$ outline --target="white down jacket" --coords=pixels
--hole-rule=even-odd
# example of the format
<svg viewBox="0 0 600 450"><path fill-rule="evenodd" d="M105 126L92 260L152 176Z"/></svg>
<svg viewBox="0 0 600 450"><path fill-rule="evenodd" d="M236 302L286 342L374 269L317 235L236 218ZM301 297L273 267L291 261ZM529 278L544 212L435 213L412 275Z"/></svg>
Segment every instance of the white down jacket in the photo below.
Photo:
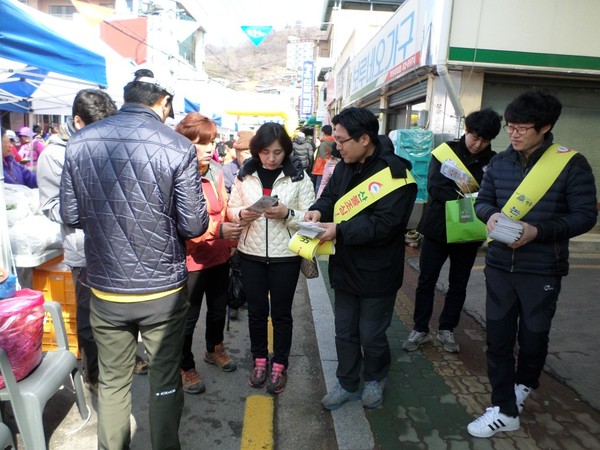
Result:
<svg viewBox="0 0 600 450"><path fill-rule="evenodd" d="M247 255L265 261L275 258L291 258L297 256L288 249L289 240L299 227L298 223L304 220L304 214L315 201L315 194L313 185L310 179L302 169L298 160L285 158L282 172L274 182L271 195L277 196L280 202L295 212L285 220L266 219L261 217L247 225L243 230L238 242L238 250ZM255 203L263 194L263 186L256 172L257 160L249 159L244 165L234 183L228 205L227 214L231 222L240 223L239 212Z"/></svg>

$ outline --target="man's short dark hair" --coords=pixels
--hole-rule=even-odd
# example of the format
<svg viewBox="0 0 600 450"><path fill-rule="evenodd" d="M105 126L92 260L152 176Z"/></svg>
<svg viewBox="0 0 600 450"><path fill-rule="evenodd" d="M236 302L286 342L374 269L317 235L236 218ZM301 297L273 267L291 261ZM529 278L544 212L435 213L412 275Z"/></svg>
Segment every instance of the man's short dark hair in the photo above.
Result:
<svg viewBox="0 0 600 450"><path fill-rule="evenodd" d="M465 119L465 128L467 132L476 134L480 137L486 140L492 140L500 133L502 116L491 109L487 108L470 113Z"/></svg>
<svg viewBox="0 0 600 450"><path fill-rule="evenodd" d="M372 143L377 146L379 143L378 133L379 127L379 123L377 118L369 109L362 107L350 107L343 110L331 119L334 125L342 125L348 132L350 137L355 140L359 139L363 134L367 134L370 138Z"/></svg>
<svg viewBox="0 0 600 450"><path fill-rule="evenodd" d="M109 116L116 114L118 110L116 104L112 99L109 94L104 91L97 89L85 89L78 92L74 100L72 108L72 117L79 116L84 123L88 125Z"/></svg>
<svg viewBox="0 0 600 450"><path fill-rule="evenodd" d="M331 125L325 125L321 128L321 132L326 135L329 136L331 136L333 131Z"/></svg>
<svg viewBox="0 0 600 450"><path fill-rule="evenodd" d="M549 125L551 130L560 116L562 109L562 105L557 97L544 90L531 90L523 93L513 100L506 108L504 114L505 121L516 124L523 123L530 123L534 124L536 131L540 131L544 126Z"/></svg>

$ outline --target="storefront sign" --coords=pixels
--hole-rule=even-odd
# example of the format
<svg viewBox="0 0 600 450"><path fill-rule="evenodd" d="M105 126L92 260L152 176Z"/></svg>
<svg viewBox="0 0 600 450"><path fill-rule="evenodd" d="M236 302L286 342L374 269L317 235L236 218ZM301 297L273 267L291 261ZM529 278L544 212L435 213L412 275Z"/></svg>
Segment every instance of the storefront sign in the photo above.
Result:
<svg viewBox="0 0 600 450"><path fill-rule="evenodd" d="M306 119L313 115L314 103L315 68L315 61L304 61L303 65L301 89L300 110L300 119Z"/></svg>
<svg viewBox="0 0 600 450"><path fill-rule="evenodd" d="M427 39L427 34L431 33L432 19L431 13L435 10L435 0L418 1L412 0L403 4L390 20L358 55L351 63L348 74L350 78L349 92L351 101L360 98L369 92L389 82L402 76L409 71L422 65L423 59L427 57L428 48L421 48L432 38Z"/></svg>

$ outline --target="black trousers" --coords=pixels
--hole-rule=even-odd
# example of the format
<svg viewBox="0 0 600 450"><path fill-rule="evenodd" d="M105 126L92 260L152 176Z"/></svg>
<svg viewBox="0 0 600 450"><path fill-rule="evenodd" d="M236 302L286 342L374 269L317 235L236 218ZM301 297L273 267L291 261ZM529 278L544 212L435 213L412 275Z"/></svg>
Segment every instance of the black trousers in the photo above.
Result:
<svg viewBox="0 0 600 450"><path fill-rule="evenodd" d="M488 375L492 389L492 405L499 406L502 413L514 417L518 415L514 391L514 384L522 384L533 389L539 388L539 378L543 369L548 352L549 334L552 320L554 316L561 287L562 277L508 272L486 267L484 271L486 279L486 314ZM515 368L515 345L518 341L518 354Z"/></svg>
<svg viewBox="0 0 600 450"><path fill-rule="evenodd" d="M396 294L384 297L360 297L344 291L335 290L335 338L338 361L338 366L336 374L341 386L350 393L358 390L360 383L360 369L362 364L364 381L380 381L387 376L391 363L391 355L386 332L391 322L396 296Z"/></svg>
<svg viewBox="0 0 600 450"><path fill-rule="evenodd" d="M287 368L291 346L293 326L292 309L293 300L299 276L300 258L289 261L267 263L247 258L241 255L241 268L248 309L249 332L251 343L251 351L253 358L268 358L268 318L270 313L273 327L273 357L271 361L283 365Z"/></svg>
<svg viewBox="0 0 600 450"><path fill-rule="evenodd" d="M205 331L206 351L214 352L215 346L223 342L227 303L227 292L229 276L229 262L220 265L198 271L188 272L188 288L190 305L186 317L182 364L181 368L186 371L195 368L194 356L192 352L193 334L200 315L203 297L206 296L206 320Z"/></svg>
<svg viewBox="0 0 600 450"><path fill-rule="evenodd" d="M414 324L414 330L421 332L429 332L429 322L432 315L436 285L442 268L447 259L450 258L450 266L448 282L449 286L445 297L444 306L440 316L438 329L453 331L458 325L460 317L466 298L466 291L471 271L481 242L453 244L443 243L424 237L420 255L420 273L415 297Z"/></svg>
<svg viewBox="0 0 600 450"><path fill-rule="evenodd" d="M77 317L76 315L78 344L81 353L83 354L85 362L85 376L88 381L92 383L97 383L99 375L98 360L98 349L94 338L90 321L90 302L92 295L91 289L82 282L86 277L86 267L72 267L72 276L75 288L77 307Z"/></svg>

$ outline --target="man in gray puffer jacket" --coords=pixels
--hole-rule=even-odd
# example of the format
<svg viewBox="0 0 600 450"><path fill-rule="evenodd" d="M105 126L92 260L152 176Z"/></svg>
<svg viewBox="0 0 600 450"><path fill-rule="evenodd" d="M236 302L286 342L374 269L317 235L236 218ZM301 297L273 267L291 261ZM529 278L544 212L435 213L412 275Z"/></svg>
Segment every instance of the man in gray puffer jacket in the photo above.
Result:
<svg viewBox="0 0 600 450"><path fill-rule="evenodd" d="M305 134L301 132L298 132L296 137L293 140L293 156L301 162L303 170L310 174L312 167L313 161L313 157L314 149L310 142L307 142L306 139Z"/></svg>
<svg viewBox="0 0 600 450"><path fill-rule="evenodd" d="M153 449L180 449L178 432L183 404L183 394L179 372L188 302L186 286L185 240L202 235L208 227L208 217L202 192L195 147L190 141L163 124L172 113L173 91L164 83L154 77L151 71L141 69L124 89L124 104L118 114L87 126L68 141L61 184L60 207L61 218L66 225L82 228L85 234L85 253L88 266L87 281L92 291L90 320L98 348L99 369L98 448L130 448L131 383L139 331L150 360L150 430Z"/></svg>
<svg viewBox="0 0 600 450"><path fill-rule="evenodd" d="M60 186L67 142L74 133L85 126L117 113L117 106L108 93L99 89L83 89L77 93L73 102L71 119L60 125L58 134L52 134L46 147L38 159L37 174L41 210L52 221L61 223L63 245L64 263L71 268L73 282L75 287L76 305L77 340L85 361L84 378L86 386L93 392L97 392L99 371L98 366L97 348L89 320L91 291L85 282L87 268L84 252L84 234L82 230L69 227L62 224L59 210Z"/></svg>

